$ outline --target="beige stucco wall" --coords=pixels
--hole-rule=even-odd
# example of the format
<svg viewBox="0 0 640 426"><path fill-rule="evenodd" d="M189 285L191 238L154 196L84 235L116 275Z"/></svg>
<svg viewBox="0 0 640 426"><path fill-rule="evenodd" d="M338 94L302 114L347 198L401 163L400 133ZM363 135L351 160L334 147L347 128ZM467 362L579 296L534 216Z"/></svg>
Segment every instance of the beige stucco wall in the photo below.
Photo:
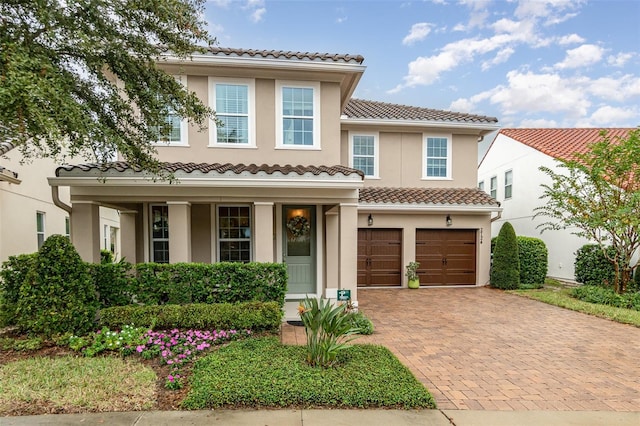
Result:
<svg viewBox="0 0 640 426"><path fill-rule="evenodd" d="M257 164L326 165L330 166L340 164L340 146L338 142L340 137L340 85L334 82L322 82L320 86L319 122L313 123L320 125L320 149L288 149L276 148L276 79L255 78L255 111L256 147L234 146L227 147L209 146L210 130L216 131L212 125L201 132L198 126L189 125L188 134L188 146L173 145L175 146L157 145L158 157L161 161L178 162L205 162L210 163ZM205 103L209 105L209 76L187 75L187 88L196 93Z"/></svg>
<svg viewBox="0 0 640 426"><path fill-rule="evenodd" d="M377 133L379 138L379 178L365 178L365 186L400 187L467 187L474 188L477 184L477 151L478 135L453 133L442 130L419 129L415 130L392 129L388 130L382 127L364 126L353 127L345 126L341 133L341 163L348 166L350 162L349 135L361 133ZM440 136L452 138L452 174L450 179L422 179L424 136Z"/></svg>
<svg viewBox="0 0 640 426"><path fill-rule="evenodd" d="M45 240L49 235L60 234L64 235L66 231L65 218L70 217L67 212L53 204L51 193L51 188L48 184L47 177L53 176L57 166L55 162L47 158L36 159L29 163L19 164L22 157L18 150L11 150L5 157L0 159L1 166L18 173L21 184L14 184L0 180L0 262L6 261L9 256L27 253L32 253L38 250L36 228L36 212L45 212ZM119 219L116 211L109 209L100 209L100 241L104 240L104 223L119 228ZM59 192L61 201L67 204L71 201L69 187L60 187Z"/></svg>
<svg viewBox="0 0 640 426"><path fill-rule="evenodd" d="M358 228L386 228L403 229L402 254L402 264L406 265L410 262L415 260L415 249L416 229L476 229L476 285L485 285L489 283L490 252L490 238L491 226L489 214L466 214L453 212L449 213L454 223L450 228L445 226L445 219L448 213L396 213L384 211L368 211L360 209L358 216ZM370 213L374 220L374 225L369 227L367 221ZM407 287L407 281L403 271L403 286Z"/></svg>

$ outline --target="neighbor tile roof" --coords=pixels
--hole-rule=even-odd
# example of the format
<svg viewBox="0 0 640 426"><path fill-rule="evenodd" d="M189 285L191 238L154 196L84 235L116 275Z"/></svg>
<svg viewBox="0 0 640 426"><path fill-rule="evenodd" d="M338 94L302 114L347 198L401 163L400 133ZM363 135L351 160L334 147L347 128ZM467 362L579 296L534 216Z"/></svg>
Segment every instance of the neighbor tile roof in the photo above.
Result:
<svg viewBox="0 0 640 426"><path fill-rule="evenodd" d="M296 174L301 176L310 173L317 176L323 174L332 176L340 174L346 176L354 174L359 175L363 180L364 176L362 171L340 165L330 166L314 166L268 165L264 164L260 165L250 164L251 165L224 163L226 164L215 163L211 164L207 163L187 163L173 162L175 163L163 162L161 166L163 170L173 173L180 171L187 173L191 173L196 171L205 174L209 173L222 174L229 172L239 175L245 173L253 174L264 173L269 174L280 173L284 175ZM136 172L141 171L140 168L131 166L128 162L119 161L101 165L93 163L91 164L69 165L60 166L56 170L56 176L75 170L86 171L94 170L124 172L130 170Z"/></svg>
<svg viewBox="0 0 640 426"><path fill-rule="evenodd" d="M461 113L434 109L372 101L357 99L351 99L345 107L343 112L348 118L371 119L408 120L450 122L489 123L493 124L498 122L497 118L485 116Z"/></svg>
<svg viewBox="0 0 640 426"><path fill-rule="evenodd" d="M384 204L418 204L447 205L492 206L499 206L498 202L483 191L476 188L402 188L380 187L367 187L360 189L359 198L359 203Z"/></svg>
<svg viewBox="0 0 640 426"><path fill-rule="evenodd" d="M360 55L321 53L274 50L260 50L232 48L214 47L210 47L209 50L213 55L219 56L242 57L257 57L267 59L285 59L330 62L338 62L362 64L364 57Z"/></svg>
<svg viewBox="0 0 640 426"><path fill-rule="evenodd" d="M608 128L604 129L596 128L526 128L518 129L506 128L500 130L499 134L502 134L554 158L565 160L571 159L575 153L583 153L587 151L589 145L602 139L600 135L601 130L606 130L609 137L614 140L620 137L624 138L635 128Z"/></svg>
<svg viewBox="0 0 640 426"><path fill-rule="evenodd" d="M0 142L0 155L4 155L5 154L11 150L15 148L15 145L9 142Z"/></svg>

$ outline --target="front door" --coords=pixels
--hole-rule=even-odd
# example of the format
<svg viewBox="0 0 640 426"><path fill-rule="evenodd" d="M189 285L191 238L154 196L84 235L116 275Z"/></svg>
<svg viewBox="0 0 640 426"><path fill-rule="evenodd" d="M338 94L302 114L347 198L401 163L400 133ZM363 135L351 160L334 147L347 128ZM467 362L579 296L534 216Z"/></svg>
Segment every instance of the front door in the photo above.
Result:
<svg viewBox="0 0 640 426"><path fill-rule="evenodd" d="M283 206L283 259L287 266L288 276L288 294L306 295L316 293L315 242L315 206Z"/></svg>

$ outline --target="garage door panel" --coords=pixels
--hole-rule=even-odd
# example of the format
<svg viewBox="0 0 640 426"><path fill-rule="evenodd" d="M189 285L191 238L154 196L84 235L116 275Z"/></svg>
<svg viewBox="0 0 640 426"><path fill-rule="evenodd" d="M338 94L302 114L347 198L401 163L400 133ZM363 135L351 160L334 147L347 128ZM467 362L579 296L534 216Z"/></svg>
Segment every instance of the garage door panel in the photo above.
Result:
<svg viewBox="0 0 640 426"><path fill-rule="evenodd" d="M402 248L402 229L358 229L358 286L400 286L402 282L402 266L401 262Z"/></svg>
<svg viewBox="0 0 640 426"><path fill-rule="evenodd" d="M416 260L421 263L418 271L422 285L474 285L476 281L476 230L460 230L450 229L438 230L418 229L416 233Z"/></svg>

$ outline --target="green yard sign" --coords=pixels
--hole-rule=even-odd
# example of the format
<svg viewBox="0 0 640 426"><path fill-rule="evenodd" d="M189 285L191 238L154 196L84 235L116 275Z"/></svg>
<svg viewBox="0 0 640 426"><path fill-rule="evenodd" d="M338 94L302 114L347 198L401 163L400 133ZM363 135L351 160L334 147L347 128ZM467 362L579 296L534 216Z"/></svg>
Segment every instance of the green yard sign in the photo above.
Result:
<svg viewBox="0 0 640 426"><path fill-rule="evenodd" d="M347 301L351 300L351 290L344 289L342 290L338 290L337 295L337 300L340 301Z"/></svg>

